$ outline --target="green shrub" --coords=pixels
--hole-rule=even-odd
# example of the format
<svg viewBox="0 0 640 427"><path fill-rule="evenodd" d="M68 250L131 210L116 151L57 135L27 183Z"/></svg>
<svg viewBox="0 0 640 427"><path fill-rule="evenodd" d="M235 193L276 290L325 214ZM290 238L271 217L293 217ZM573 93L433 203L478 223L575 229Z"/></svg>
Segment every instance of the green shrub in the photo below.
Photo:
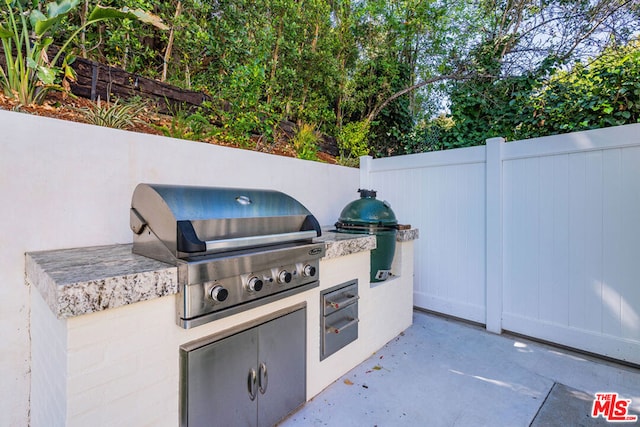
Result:
<svg viewBox="0 0 640 427"><path fill-rule="evenodd" d="M199 141L203 141L214 134L215 130L210 120L201 107L195 112L191 112L183 106L175 108L170 108L171 121L169 125L153 126L164 134L164 136L188 140Z"/></svg>
<svg viewBox="0 0 640 427"><path fill-rule="evenodd" d="M319 160L317 155L318 149L317 145L321 137L317 133L314 125L306 124L300 124L298 128L297 132L292 140L298 158L309 160Z"/></svg>
<svg viewBox="0 0 640 427"><path fill-rule="evenodd" d="M338 147L340 151L340 156L347 161L354 158L357 160L360 156L368 155L370 151L370 148L368 144L368 138L370 127L370 122L366 120L348 123L342 127L337 136L338 143Z"/></svg>

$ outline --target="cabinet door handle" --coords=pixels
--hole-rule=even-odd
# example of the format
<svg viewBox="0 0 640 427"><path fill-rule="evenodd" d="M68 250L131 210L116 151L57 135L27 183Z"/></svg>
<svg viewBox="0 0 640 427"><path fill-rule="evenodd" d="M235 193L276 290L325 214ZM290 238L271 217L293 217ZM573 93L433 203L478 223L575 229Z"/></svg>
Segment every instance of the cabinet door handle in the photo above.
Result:
<svg viewBox="0 0 640 427"><path fill-rule="evenodd" d="M258 382L259 384L259 390L261 394L264 394L266 391L268 383L268 376L266 364L263 362L261 362L259 368Z"/></svg>
<svg viewBox="0 0 640 427"><path fill-rule="evenodd" d="M255 400L257 393L257 375L255 369L251 368L248 375L248 384L247 382L249 396L251 401Z"/></svg>

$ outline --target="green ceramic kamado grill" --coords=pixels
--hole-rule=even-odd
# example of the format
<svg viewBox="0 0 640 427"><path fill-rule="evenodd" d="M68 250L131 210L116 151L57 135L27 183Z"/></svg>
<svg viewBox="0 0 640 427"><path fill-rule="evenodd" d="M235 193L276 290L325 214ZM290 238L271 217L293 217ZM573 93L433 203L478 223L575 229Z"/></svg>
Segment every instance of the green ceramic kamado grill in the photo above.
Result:
<svg viewBox="0 0 640 427"><path fill-rule="evenodd" d="M395 215L388 202L376 199L376 190L359 189L360 198L349 203L342 211L338 221L335 225L337 232L357 234L368 234L376 236L377 248L371 251L371 271L370 278L371 282L378 282L386 280L391 275L391 267L395 252L397 230L399 226Z"/></svg>

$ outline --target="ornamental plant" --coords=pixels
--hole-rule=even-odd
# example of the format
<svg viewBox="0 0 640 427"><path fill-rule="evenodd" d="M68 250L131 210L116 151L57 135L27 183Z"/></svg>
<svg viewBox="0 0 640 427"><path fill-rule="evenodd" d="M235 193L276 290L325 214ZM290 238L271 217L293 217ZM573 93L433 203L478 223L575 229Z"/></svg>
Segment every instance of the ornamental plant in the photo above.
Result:
<svg viewBox="0 0 640 427"><path fill-rule="evenodd" d="M91 104L91 108L82 108L78 109L84 116L87 121L91 124L118 129L126 129L134 127L135 124L143 122L137 116L146 109L146 103L139 99L132 99L120 105L118 100L111 104L108 102L103 104L98 96L97 103Z"/></svg>
<svg viewBox="0 0 640 427"><path fill-rule="evenodd" d="M126 7L119 9L97 5L89 15L85 23L72 32L50 61L48 57L48 49L53 41L51 34L65 17L80 5L81 0L62 0L42 5L39 0L2 0L2 6L0 12L0 33L5 59L5 68L0 67L0 82L5 95L19 100L21 104L41 103L48 90L64 90L63 86L57 83L75 79L70 65L74 58L70 55L66 55L66 51L73 39L85 28L100 21L115 19L134 19L161 29L167 29L159 17L138 9L130 9Z"/></svg>
<svg viewBox="0 0 640 427"><path fill-rule="evenodd" d="M318 159L318 147L317 145L320 140L320 137L317 132L315 126L311 124L301 123L299 125L296 133L292 140L294 148L297 154L297 157L301 159L317 161Z"/></svg>

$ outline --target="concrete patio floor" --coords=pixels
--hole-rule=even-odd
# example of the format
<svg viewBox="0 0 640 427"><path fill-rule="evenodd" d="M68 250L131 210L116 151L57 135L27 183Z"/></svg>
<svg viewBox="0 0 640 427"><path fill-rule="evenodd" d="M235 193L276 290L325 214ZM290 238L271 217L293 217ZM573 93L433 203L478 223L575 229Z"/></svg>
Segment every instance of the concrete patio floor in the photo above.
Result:
<svg viewBox="0 0 640 427"><path fill-rule="evenodd" d="M590 417L595 392L617 392L620 399L631 399L629 415L640 414L640 370L507 334L497 335L487 332L481 327L431 314L415 311L413 325L364 362L339 379L280 424L285 427L308 426L436 426L584 426L611 425L602 417ZM640 421L617 424L640 426Z"/></svg>

